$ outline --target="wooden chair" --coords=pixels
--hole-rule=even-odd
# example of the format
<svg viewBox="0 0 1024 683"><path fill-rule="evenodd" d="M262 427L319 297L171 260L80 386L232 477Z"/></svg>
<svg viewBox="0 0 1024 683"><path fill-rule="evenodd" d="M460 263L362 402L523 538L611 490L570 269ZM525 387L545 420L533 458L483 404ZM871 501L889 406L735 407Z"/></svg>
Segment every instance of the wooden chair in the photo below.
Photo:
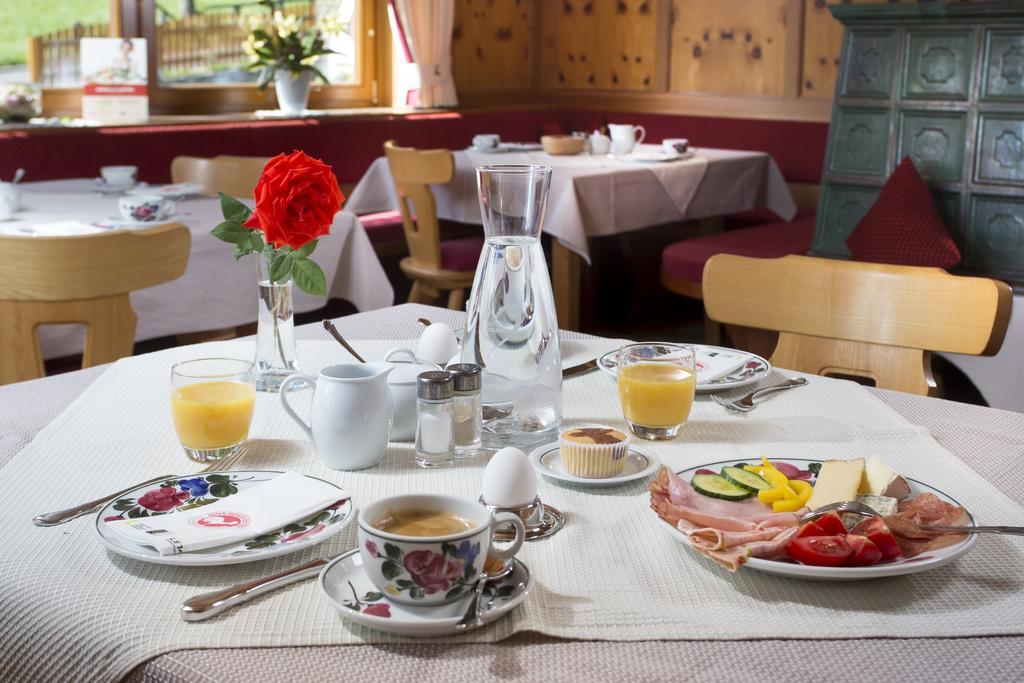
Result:
<svg viewBox="0 0 1024 683"><path fill-rule="evenodd" d="M722 254L711 257L703 273L704 300L708 316L718 322L779 331L778 343L770 360L779 367L816 374L872 378L878 387L925 395L932 393L936 386L931 374L930 352L936 351L976 355L995 355L1003 343L1012 305L1011 288L1004 283L986 278L955 276L937 268L896 266L824 259L793 255L775 259L761 259Z"/></svg>
<svg viewBox="0 0 1024 683"><path fill-rule="evenodd" d="M435 198L430 185L450 182L454 172L454 162L451 153L445 149L426 150L398 147L392 139L383 144L398 198L404 232L410 255L400 262L401 269L414 282L408 299L409 303L430 303L444 291L448 291L447 306L457 310L463 307L466 288L471 287L475 274L476 262L483 244L482 237L441 241Z"/></svg>
<svg viewBox="0 0 1024 683"><path fill-rule="evenodd" d="M36 328L43 324L80 323L86 326L83 367L107 363L132 354L137 319L129 301L129 292L178 278L186 270L192 234L181 224L168 224L136 231L119 231L89 235L60 237L32 237L0 236L0 287L0 384L39 378L45 374Z"/></svg>
<svg viewBox="0 0 1024 683"><path fill-rule="evenodd" d="M187 156L176 157L172 160L171 169L172 183L192 182L202 186L204 194L215 195L219 192L235 197L251 198L254 190L268 158L223 155L210 158Z"/></svg>

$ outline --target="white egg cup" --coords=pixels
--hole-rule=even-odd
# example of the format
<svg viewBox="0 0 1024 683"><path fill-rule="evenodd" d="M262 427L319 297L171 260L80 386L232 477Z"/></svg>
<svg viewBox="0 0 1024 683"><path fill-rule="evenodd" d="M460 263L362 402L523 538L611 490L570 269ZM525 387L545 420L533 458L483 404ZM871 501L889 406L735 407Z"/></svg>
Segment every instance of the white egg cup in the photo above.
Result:
<svg viewBox="0 0 1024 683"><path fill-rule="evenodd" d="M530 541L539 540L555 534L564 527L565 519L563 513L552 506L543 503L538 494L532 502L522 506L502 507L487 503L481 495L479 501L489 509L493 514L506 513L512 513L518 516L523 522L526 531L524 541ZM501 528L494 531L495 538L504 541L514 539L507 529Z"/></svg>

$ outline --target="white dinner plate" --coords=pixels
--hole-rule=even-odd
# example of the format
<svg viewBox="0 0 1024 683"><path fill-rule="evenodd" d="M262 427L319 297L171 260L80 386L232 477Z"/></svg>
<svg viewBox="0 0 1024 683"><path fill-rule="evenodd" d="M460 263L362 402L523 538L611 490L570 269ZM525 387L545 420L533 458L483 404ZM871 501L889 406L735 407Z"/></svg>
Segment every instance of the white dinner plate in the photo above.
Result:
<svg viewBox="0 0 1024 683"><path fill-rule="evenodd" d="M152 195L169 198L183 198L202 193L203 187L195 183L184 182L180 183L161 185L150 185L142 184L130 190L125 194L139 196Z"/></svg>
<svg viewBox="0 0 1024 683"><path fill-rule="evenodd" d="M349 498L325 508L307 518L247 541L202 551L162 556L154 549L134 544L116 533L105 528L105 522L112 518L132 518L156 516L178 509L212 503L261 484L281 475L280 471L244 470L206 473L179 477L159 484L140 487L109 503L100 510L95 519L95 529L102 544L116 554L150 563L183 566L203 566L237 564L261 560L287 554L319 544L342 531L353 520L355 509ZM145 493L159 491L163 487L173 487L179 499L177 507L166 510L154 510L139 503Z"/></svg>
<svg viewBox="0 0 1024 683"><path fill-rule="evenodd" d="M622 473L614 477L598 478L579 477L566 471L563 466L558 441L534 449L530 455L530 459L537 471L550 478L590 487L609 487L648 477L657 472L660 466L660 461L652 452L631 442Z"/></svg>
<svg viewBox="0 0 1024 683"><path fill-rule="evenodd" d="M912 574L922 572L949 564L965 554L977 541L977 535L969 535L964 541L908 559L900 559L893 562L865 567L819 567L784 561L749 558L743 567L786 577L825 581L840 581L863 580ZM960 506L957 500L933 487L908 477L912 498L929 491L945 502ZM676 473L688 483L697 470L704 469L719 471L723 467L751 461L727 460L689 468ZM651 513L670 536L683 543L689 545L686 535L670 524L661 519L652 509ZM773 458L772 462L790 463L801 469L806 469L809 464L822 461L791 458ZM968 511L969 524L976 524Z"/></svg>
<svg viewBox="0 0 1024 683"><path fill-rule="evenodd" d="M480 627L471 627L461 631L454 628L464 615L471 599L470 593L450 604L431 607L413 607L390 601L368 578L357 548L334 559L320 573L318 583L323 594L329 602L346 619L383 632L420 637L436 637L460 633ZM531 572L520 560L514 559L515 567L510 575L486 587L482 599L484 606L482 617L485 625L503 617L525 600L532 584Z"/></svg>
<svg viewBox="0 0 1024 683"><path fill-rule="evenodd" d="M742 351L725 347L696 344L685 344L697 350L717 350L748 355L751 357L744 366L728 374L718 377L706 382L698 382L696 389L698 393L722 391L745 386L755 383L766 377L770 374L772 367L768 361L760 356ZM618 349L603 354L598 360L598 365L602 371L614 378L617 374ZM646 342L652 345L669 342Z"/></svg>

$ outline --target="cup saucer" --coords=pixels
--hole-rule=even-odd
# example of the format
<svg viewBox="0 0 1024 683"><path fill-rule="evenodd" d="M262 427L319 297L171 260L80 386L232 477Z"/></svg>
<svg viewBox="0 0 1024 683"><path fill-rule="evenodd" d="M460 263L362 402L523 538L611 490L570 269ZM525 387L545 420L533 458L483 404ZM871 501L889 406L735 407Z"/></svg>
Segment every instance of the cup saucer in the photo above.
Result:
<svg viewBox="0 0 1024 683"><path fill-rule="evenodd" d="M139 183L135 182L124 184L113 185L108 183L100 176L94 179L94 189L101 194L126 194L139 187Z"/></svg>
<svg viewBox="0 0 1024 683"><path fill-rule="evenodd" d="M466 632L455 628L465 613L471 598L469 594L453 603L430 607L413 607L392 602L372 584L363 567L363 561L357 548L330 561L319 576L318 583L327 600L348 620L383 632L420 637L436 637ZM509 613L526 598L532 583L530 571L520 560L514 559L515 568L511 574L486 588L482 599L484 603L483 621L485 625L497 620Z"/></svg>
<svg viewBox="0 0 1024 683"><path fill-rule="evenodd" d="M657 471L661 464L657 456L646 448L631 442L622 473L616 476L601 478L589 478L577 476L566 471L562 463L558 441L534 449L530 455L530 460L537 471L547 477L588 487L605 487L614 486L649 477Z"/></svg>

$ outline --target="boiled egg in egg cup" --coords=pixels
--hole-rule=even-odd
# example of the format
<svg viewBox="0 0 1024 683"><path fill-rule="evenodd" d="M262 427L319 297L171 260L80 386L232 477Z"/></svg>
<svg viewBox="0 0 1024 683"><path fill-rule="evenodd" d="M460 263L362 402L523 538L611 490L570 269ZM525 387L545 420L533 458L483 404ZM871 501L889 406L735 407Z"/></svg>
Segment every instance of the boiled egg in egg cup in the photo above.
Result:
<svg viewBox="0 0 1024 683"><path fill-rule="evenodd" d="M525 453L518 448L507 447L495 452L484 471L480 501L493 513L510 512L520 517L526 529L525 541L538 540L557 533L563 526L565 520L562 512L551 506L543 503L538 493L538 483L536 471ZM495 537L499 540L512 540L512 533L508 530L500 528L495 530Z"/></svg>

